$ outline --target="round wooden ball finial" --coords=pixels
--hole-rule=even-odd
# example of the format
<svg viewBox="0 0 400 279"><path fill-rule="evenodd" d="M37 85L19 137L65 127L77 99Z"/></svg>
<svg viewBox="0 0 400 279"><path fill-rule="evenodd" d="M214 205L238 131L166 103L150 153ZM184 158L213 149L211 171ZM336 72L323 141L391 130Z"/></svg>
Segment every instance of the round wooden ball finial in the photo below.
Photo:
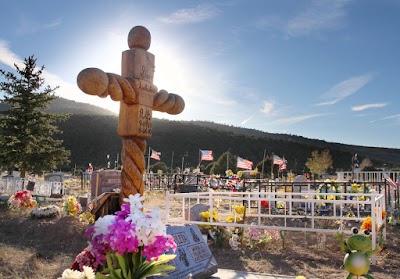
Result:
<svg viewBox="0 0 400 279"><path fill-rule="evenodd" d="M128 44L129 48L140 48L146 50L148 50L150 46L151 42L151 35L148 29L142 26L134 26L130 31L128 37Z"/></svg>
<svg viewBox="0 0 400 279"><path fill-rule="evenodd" d="M107 74L101 70L96 68L88 68L83 70L78 74L77 78L77 82L78 86L84 93L92 95L99 95L107 90L108 84L109 82Z"/></svg>

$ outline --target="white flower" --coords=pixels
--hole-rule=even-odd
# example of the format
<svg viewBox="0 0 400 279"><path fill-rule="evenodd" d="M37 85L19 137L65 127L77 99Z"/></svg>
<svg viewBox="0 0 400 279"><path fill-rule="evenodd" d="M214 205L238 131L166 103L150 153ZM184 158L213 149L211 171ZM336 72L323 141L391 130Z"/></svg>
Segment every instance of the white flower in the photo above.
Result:
<svg viewBox="0 0 400 279"><path fill-rule="evenodd" d="M76 270L67 269L62 273L62 277L57 279L84 279L84 277L82 277L82 273L81 272Z"/></svg>
<svg viewBox="0 0 400 279"><path fill-rule="evenodd" d="M129 195L129 197L128 198L124 198L123 201L128 202L130 203L130 207L131 211L130 211L131 213L135 212L135 209L142 209L143 207L142 201L143 202L145 198L146 197L140 195L138 192L137 194L133 195Z"/></svg>
<svg viewBox="0 0 400 279"><path fill-rule="evenodd" d="M93 237L94 237L101 234L108 234L109 232L108 227L114 222L115 216L116 215L106 215L102 217L101 217L95 222L94 227L94 231Z"/></svg>
<svg viewBox="0 0 400 279"><path fill-rule="evenodd" d="M32 217L41 218L54 216L60 213L60 209L59 207L54 205L52 205L45 207L35 208L32 210L31 215Z"/></svg>
<svg viewBox="0 0 400 279"><path fill-rule="evenodd" d="M92 268L87 266L83 266L83 273L84 277L82 278L87 279L95 279L95 274Z"/></svg>
<svg viewBox="0 0 400 279"><path fill-rule="evenodd" d="M87 266L84 266L83 268L83 272L82 272L75 270L67 269L62 273L62 277L58 278L59 279L95 279L95 274L92 268Z"/></svg>

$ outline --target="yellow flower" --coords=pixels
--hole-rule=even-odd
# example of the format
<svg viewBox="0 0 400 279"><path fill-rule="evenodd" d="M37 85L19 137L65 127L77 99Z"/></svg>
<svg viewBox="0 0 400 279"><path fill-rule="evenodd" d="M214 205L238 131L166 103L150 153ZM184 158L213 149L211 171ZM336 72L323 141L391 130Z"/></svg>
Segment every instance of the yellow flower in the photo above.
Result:
<svg viewBox="0 0 400 279"><path fill-rule="evenodd" d="M361 228L362 232L364 230L368 230L372 231L372 219L369 215L368 217L366 217L362 224Z"/></svg>
<svg viewBox="0 0 400 279"><path fill-rule="evenodd" d="M355 183L351 185L353 193L354 192L358 192L359 186L359 185Z"/></svg>
<svg viewBox="0 0 400 279"><path fill-rule="evenodd" d="M239 205L235 207L235 210L237 214L243 214L245 210L245 207L243 205Z"/></svg>
<svg viewBox="0 0 400 279"><path fill-rule="evenodd" d="M210 212L208 211L203 211L205 212L201 212L200 215L201 217L206 219L210 219Z"/></svg>
<svg viewBox="0 0 400 279"><path fill-rule="evenodd" d="M334 200L335 198L335 196L334 195L330 195L326 198L329 200Z"/></svg>
<svg viewBox="0 0 400 279"><path fill-rule="evenodd" d="M233 215L232 217L231 215L227 217L226 220L228 223L233 223L234 217L233 219Z"/></svg>
<svg viewBox="0 0 400 279"><path fill-rule="evenodd" d="M86 212L79 215L79 221L82 221L86 220L90 223L88 224L93 224L95 222L94 217L94 215L90 212Z"/></svg>

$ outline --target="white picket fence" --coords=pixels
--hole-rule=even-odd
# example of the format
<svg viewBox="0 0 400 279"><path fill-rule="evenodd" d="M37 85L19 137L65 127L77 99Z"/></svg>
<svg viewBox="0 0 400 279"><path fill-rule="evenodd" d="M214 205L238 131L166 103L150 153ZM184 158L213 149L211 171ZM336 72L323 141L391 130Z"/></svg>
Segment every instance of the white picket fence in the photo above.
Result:
<svg viewBox="0 0 400 279"><path fill-rule="evenodd" d="M31 181L35 183L32 193L34 195L44 196L48 197L52 194L64 194L64 182L54 182L39 180L36 181ZM25 190L28 186L29 180L25 179L17 178L0 178L0 194L12 195L19 191Z"/></svg>
<svg viewBox="0 0 400 279"><path fill-rule="evenodd" d="M386 218L382 219L382 212L386 210L384 194L374 193L365 194L343 193L311 193L303 192L299 193L287 192L204 192L178 193L172 194L166 191L166 223L171 224L191 224L249 228L255 226L260 229L268 229L294 231L301 231L333 233L341 232L345 234L352 234L352 227L359 227L367 215L371 216L373 224L377 224L379 229L386 222ZM218 220L214 221L212 217L210 222L193 221L190 209L197 204L203 204L209 207L210 217L214 210L218 210ZM246 217L244 221L230 223L225 219L231 215L235 221L237 216L232 208L238 205L246 205ZM376 226L372 225L372 240L374 249L377 243L377 233ZM270 205L266 208L261 205L261 200L266 202ZM386 240L386 231L384 227L383 236ZM182 208L177 211L177 207ZM375 258L372 263L376 263Z"/></svg>

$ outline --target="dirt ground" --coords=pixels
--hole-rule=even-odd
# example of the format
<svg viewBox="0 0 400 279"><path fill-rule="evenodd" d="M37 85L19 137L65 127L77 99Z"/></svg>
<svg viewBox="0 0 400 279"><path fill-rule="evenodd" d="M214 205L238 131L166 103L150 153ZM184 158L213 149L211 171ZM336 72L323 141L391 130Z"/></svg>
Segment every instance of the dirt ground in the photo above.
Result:
<svg viewBox="0 0 400 279"><path fill-rule="evenodd" d="M15 213L7 210L6 204L2 203L0 207L0 278L17 279L21 278L37 279L58 278L62 273L64 269L69 268L75 257L88 244L83 237L87 224L82 223L75 217L56 217L48 219L31 219L28 214ZM308 232L287 232L284 240L270 241L264 247L251 249L244 245L242 250L233 251L227 244L221 247L211 244L210 248L220 268L280 275L302 275L308 278L345 278L348 273L344 270L343 263L344 252L340 251L338 242L334 236L326 233L326 240L322 246L320 244L322 235ZM399 266L400 262L400 227L387 226L387 240L384 250L377 255L377 265L372 266L369 273L376 279L400 278Z"/></svg>

